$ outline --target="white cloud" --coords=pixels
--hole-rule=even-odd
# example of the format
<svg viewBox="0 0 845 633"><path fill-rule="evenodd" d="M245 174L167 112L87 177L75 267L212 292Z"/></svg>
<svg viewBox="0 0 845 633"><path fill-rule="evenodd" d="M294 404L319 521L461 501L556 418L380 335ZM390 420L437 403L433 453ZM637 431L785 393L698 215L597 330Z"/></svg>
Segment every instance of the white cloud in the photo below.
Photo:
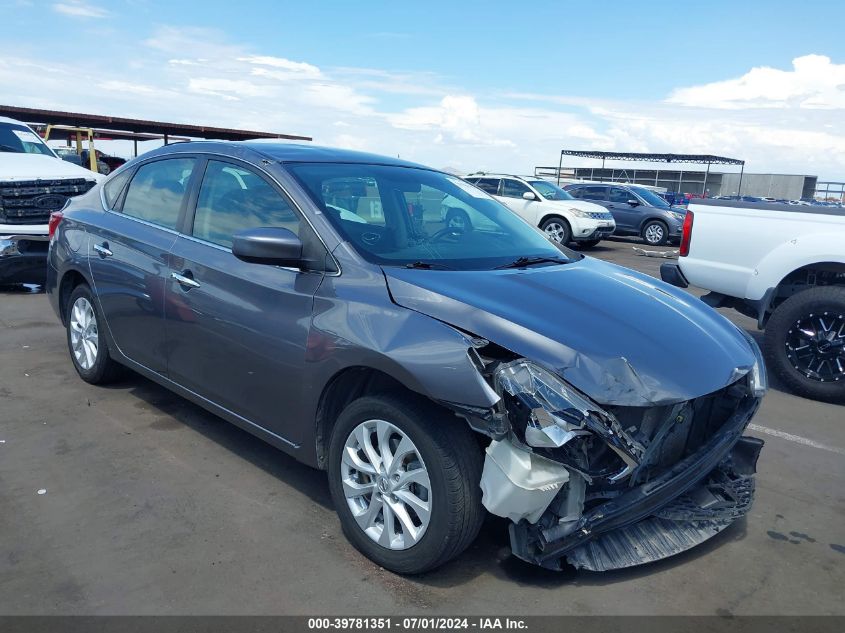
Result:
<svg viewBox="0 0 845 633"><path fill-rule="evenodd" d="M437 166L447 165L466 171L481 169L532 172L535 165L557 164L561 148L712 153L747 159L747 171L813 173L836 180L845 175L845 131L842 113L843 66L817 54L796 59L791 70L752 69L740 78L679 89L662 101L595 99L575 94L531 94L507 91L509 87L474 94L432 73L367 68L319 67L303 59L293 60L229 41L222 32L207 29L160 27L147 36L135 34L145 48L126 51L126 59L65 63L49 48L38 59L23 56L13 41L0 42L0 103L286 133L311 135L317 143L371 151Z"/></svg>
<svg viewBox="0 0 845 633"><path fill-rule="evenodd" d="M250 64L262 66L267 66L284 70L301 77L305 77L316 78L321 76L320 69L313 65L302 62L296 62L283 58L268 56L251 55L237 58L237 61L246 62Z"/></svg>
<svg viewBox="0 0 845 633"><path fill-rule="evenodd" d="M769 67L755 67L741 77L676 90L670 95L668 102L680 105L724 109L757 108L807 108L840 109L845 108L845 64L835 64L827 56L811 54L793 59L793 70L782 70Z"/></svg>
<svg viewBox="0 0 845 633"><path fill-rule="evenodd" d="M104 9L87 3L81 0L70 0L67 2L56 3L52 5L53 10L59 13L76 18L106 18L110 13Z"/></svg>

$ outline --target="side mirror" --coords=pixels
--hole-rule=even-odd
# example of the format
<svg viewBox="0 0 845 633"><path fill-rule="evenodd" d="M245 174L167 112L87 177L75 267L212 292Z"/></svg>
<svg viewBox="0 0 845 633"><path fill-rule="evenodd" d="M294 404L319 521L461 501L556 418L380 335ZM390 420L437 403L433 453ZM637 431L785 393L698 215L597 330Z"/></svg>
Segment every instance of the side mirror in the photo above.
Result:
<svg viewBox="0 0 845 633"><path fill-rule="evenodd" d="M275 265L293 267L300 267L303 262L302 256L303 246L298 236L288 229L271 227L244 229L233 236L232 252L237 258L251 263Z"/></svg>
<svg viewBox="0 0 845 633"><path fill-rule="evenodd" d="M630 206L635 207L639 205L640 203L638 200L634 199L629 199L627 202Z"/></svg>
<svg viewBox="0 0 845 633"><path fill-rule="evenodd" d="M534 193L529 191L527 191L522 194L522 198L526 200L532 201L536 200L536 197Z"/></svg>

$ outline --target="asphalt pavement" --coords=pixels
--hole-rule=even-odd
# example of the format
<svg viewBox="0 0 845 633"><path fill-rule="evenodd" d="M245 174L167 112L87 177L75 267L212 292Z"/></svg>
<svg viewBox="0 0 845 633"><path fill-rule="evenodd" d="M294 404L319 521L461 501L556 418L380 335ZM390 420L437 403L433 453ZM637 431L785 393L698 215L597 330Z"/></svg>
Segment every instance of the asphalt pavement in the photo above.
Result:
<svg viewBox="0 0 845 633"><path fill-rule="evenodd" d="M750 431L767 442L760 459L756 503L748 516L698 548L659 563L611 573L549 572L510 557L505 520L490 517L472 548L447 566L421 577L404 578L379 568L355 551L343 537L329 497L325 473L307 468L259 440L137 375L109 388L89 386L78 378L68 357L65 334L42 293L30 288L0 289L0 614L324 614L399 615L429 613L460 614L845 614L845 407L793 397L774 383ZM591 254L657 276L662 259L634 255L632 240L601 243ZM753 332L751 320L727 310L722 313Z"/></svg>

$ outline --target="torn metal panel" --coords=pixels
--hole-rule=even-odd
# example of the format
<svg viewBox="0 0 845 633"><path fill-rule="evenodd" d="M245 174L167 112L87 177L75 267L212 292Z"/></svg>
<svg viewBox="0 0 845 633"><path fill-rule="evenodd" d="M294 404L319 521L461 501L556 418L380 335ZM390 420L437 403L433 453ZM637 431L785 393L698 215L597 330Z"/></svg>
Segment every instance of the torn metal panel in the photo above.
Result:
<svg viewBox="0 0 845 633"><path fill-rule="evenodd" d="M469 271L440 271L384 269L391 295L396 303L471 332L550 369L597 402L607 405L642 406L676 403L716 391L732 381L736 367L753 367L755 354L741 333L725 318L682 291L640 273L587 257L560 267L499 271L482 275Z"/></svg>

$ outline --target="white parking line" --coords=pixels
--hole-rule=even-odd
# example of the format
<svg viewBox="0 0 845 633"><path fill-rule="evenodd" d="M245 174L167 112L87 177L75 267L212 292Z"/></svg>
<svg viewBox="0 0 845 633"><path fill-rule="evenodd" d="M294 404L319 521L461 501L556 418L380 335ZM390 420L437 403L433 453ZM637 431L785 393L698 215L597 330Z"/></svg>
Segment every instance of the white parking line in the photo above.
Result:
<svg viewBox="0 0 845 633"><path fill-rule="evenodd" d="M845 449L826 445L804 437L795 435L774 429L754 424L749 424L747 428L753 431L769 435L800 444L814 448L831 452L845 456Z"/></svg>

